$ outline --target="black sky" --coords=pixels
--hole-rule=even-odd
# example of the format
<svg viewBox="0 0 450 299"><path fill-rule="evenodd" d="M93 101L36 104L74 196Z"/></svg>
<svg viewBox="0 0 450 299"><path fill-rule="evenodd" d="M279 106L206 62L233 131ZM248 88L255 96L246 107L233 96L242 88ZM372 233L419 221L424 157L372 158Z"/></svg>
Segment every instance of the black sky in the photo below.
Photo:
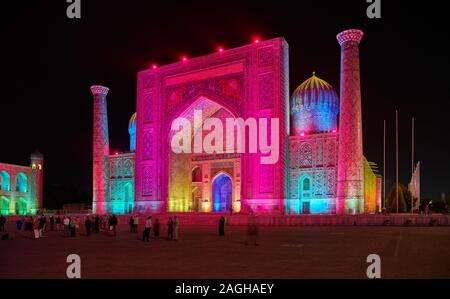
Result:
<svg viewBox="0 0 450 299"><path fill-rule="evenodd" d="M177 61L182 53L194 57L214 52L218 45L230 48L250 43L254 35L266 39L281 36L285 37L290 46L290 92L314 72L339 90L339 70L340 48L334 36L342 30L354 27L364 30L365 35L360 46L364 142L365 157L382 165L383 118L388 122L388 159L386 168L388 185L394 180L394 142L395 108L400 110L400 182L408 184L411 167L410 128L412 115L416 118L416 158L421 161L423 196L439 198L442 192L450 194L449 89L449 45L448 18L444 4L440 1L429 1L418 4L413 1L382 1L382 19L370 20L366 15L366 0L340 1L125 1L82 0L82 19L70 19L66 18L66 0L50 1L15 1L11 4L2 4L2 68L0 116L2 120L0 161L28 165L30 153L38 148L45 156L45 205L52 207L63 202L90 199L92 184L92 96L88 87L94 84L103 84L111 88L108 98L110 140L111 150L127 150L129 141L127 130L128 119L135 110L136 90L136 72L145 69L152 63L164 64Z"/></svg>

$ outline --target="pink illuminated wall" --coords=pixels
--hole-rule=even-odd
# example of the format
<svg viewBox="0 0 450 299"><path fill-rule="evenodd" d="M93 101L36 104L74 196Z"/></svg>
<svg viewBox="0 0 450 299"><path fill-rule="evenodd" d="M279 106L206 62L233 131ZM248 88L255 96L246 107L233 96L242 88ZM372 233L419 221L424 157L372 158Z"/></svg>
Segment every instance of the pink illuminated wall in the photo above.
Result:
<svg viewBox="0 0 450 299"><path fill-rule="evenodd" d="M268 40L233 49L225 50L197 58L189 59L172 64L148 69L138 73L137 104L136 161L135 205L138 211L168 211L170 171L169 156L171 150L169 137L172 120L181 115L188 107L201 98L209 100L231 112L235 116L244 118L277 117L280 121L279 135L280 145L278 163L260 165L260 154L240 154L240 170L239 181L241 185L241 211L251 209L259 211L283 212L286 189L286 154L285 141L288 135L289 122L288 105L289 90L288 79L288 45L283 38Z"/></svg>
<svg viewBox="0 0 450 299"><path fill-rule="evenodd" d="M339 139L338 152L337 203L337 214L351 214L364 212L364 196L362 142L361 92L360 87L359 45L363 35L363 31L350 29L342 32L336 36L341 48L340 101Z"/></svg>

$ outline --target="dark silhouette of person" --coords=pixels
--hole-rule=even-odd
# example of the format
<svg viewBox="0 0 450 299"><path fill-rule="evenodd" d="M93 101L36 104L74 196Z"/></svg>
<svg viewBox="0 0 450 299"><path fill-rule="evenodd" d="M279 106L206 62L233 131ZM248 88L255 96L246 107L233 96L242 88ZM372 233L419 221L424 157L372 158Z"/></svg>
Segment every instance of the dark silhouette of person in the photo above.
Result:
<svg viewBox="0 0 450 299"><path fill-rule="evenodd" d="M108 223L109 228L112 232L114 237L115 235L116 237L117 232L116 231L116 227L118 223L117 217L114 214L109 218Z"/></svg>
<svg viewBox="0 0 450 299"><path fill-rule="evenodd" d="M88 216L85 221L85 225L86 233L87 236L90 236L92 224L92 222L89 216Z"/></svg>
<svg viewBox="0 0 450 299"><path fill-rule="evenodd" d="M99 215L96 215L94 221L94 231L95 233L99 233L100 219Z"/></svg>
<svg viewBox="0 0 450 299"><path fill-rule="evenodd" d="M219 221L219 236L224 236L224 231L225 221L225 217L223 216L222 215Z"/></svg>
<svg viewBox="0 0 450 299"><path fill-rule="evenodd" d="M6 217L4 217L4 216L0 214L0 232L4 232L5 231Z"/></svg>
<svg viewBox="0 0 450 299"><path fill-rule="evenodd" d="M173 221L171 217L169 217L168 224L168 240L173 240Z"/></svg>
<svg viewBox="0 0 450 299"><path fill-rule="evenodd" d="M143 234L142 241L147 240L145 241L149 242L149 240L152 224L151 220L151 216L148 216L147 220L145 222L144 226L144 230Z"/></svg>
<svg viewBox="0 0 450 299"><path fill-rule="evenodd" d="M130 230L131 233L135 232L134 219L133 215L131 215L129 220Z"/></svg>
<svg viewBox="0 0 450 299"><path fill-rule="evenodd" d="M159 234L160 226L159 219L157 218L155 219L154 228L154 234L155 238L159 238Z"/></svg>
<svg viewBox="0 0 450 299"><path fill-rule="evenodd" d="M52 214L49 218L50 226L50 230L53 231L54 229L54 227L55 219L53 215Z"/></svg>

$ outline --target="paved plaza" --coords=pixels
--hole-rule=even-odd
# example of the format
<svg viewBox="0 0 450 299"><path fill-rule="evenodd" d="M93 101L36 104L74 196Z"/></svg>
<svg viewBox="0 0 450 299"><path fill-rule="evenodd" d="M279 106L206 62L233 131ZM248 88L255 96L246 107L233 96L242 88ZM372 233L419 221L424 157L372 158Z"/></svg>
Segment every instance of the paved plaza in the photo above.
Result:
<svg viewBox="0 0 450 299"><path fill-rule="evenodd" d="M217 226L205 225L181 224L179 241L170 241L163 239L151 239L149 243L140 242L142 227L139 234L130 233L126 224L119 225L118 234L114 237L101 233L88 237L82 232L74 238L63 237L61 232L47 232L46 237L36 240L31 239L29 232L17 232L14 227L14 223L9 222L7 227L12 240L0 241L0 279L11 278L66 278L66 259L69 254L76 253L81 257L81 278L286 278L366 278L366 256L375 253L381 256L381 278L450 278L450 227L260 227L259 246L245 246L246 226L226 226L226 233L224 237L217 236ZM161 228L162 237L166 236L166 228L163 224Z"/></svg>

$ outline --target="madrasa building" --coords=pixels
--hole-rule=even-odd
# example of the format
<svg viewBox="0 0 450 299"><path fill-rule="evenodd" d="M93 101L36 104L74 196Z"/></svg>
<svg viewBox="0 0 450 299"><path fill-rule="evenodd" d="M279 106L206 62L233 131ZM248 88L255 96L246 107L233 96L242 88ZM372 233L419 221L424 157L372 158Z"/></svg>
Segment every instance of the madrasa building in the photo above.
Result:
<svg viewBox="0 0 450 299"><path fill-rule="evenodd" d="M363 146L359 56L359 44L363 36L362 30L351 29L338 33L337 38L341 52L340 81L340 94L329 84L314 73L294 90L293 94L289 95L289 67L288 44L284 38L275 38L211 54L141 71L137 75L136 113L129 120L130 150L124 153L110 153L108 130L107 97L109 88L95 84L91 89L94 101L93 186L93 211L100 214L108 213L215 212L249 212L283 214L350 214L375 213L381 209L381 178L375 171L376 165L367 161L363 155ZM218 119L224 123L228 119L279 119L279 127L267 129L270 136L278 136L278 160L271 164L260 163L264 152L242 152L233 147L213 152L178 153L174 151L170 141L174 138L173 122L181 117L193 124L189 139L205 138L204 126L207 119ZM195 122L195 111L201 111L203 123ZM250 136L243 130L244 139L248 144Z"/></svg>

